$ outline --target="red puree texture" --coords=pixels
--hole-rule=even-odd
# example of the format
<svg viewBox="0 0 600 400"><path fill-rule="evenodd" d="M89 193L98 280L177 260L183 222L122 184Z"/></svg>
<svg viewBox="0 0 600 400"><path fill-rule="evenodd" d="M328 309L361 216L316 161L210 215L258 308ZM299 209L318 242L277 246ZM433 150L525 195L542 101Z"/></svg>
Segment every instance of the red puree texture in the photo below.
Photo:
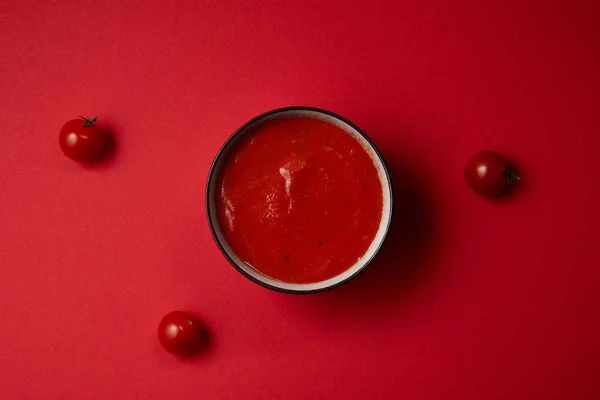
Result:
<svg viewBox="0 0 600 400"><path fill-rule="evenodd" d="M220 226L226 240L236 254L246 263L266 276L289 283L308 283L321 281L335 276L349 268L365 253L375 236L382 216L382 186L374 163L359 142L340 128L321 120L306 118L284 118L263 123L244 135L227 156L218 183L217 213Z"/></svg>

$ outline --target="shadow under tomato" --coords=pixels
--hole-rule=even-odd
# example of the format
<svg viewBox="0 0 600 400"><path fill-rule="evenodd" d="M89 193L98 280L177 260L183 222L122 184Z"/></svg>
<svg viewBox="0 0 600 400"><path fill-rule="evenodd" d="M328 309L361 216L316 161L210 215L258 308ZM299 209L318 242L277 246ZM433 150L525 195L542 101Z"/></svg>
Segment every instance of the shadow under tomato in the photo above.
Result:
<svg viewBox="0 0 600 400"><path fill-rule="evenodd" d="M201 360L205 360L210 353L212 349L213 336L209 327L201 320L194 316L194 317L200 324L202 328L202 334L200 342L198 346L192 353L185 355L180 355L176 356L179 360L186 362L195 362Z"/></svg>
<svg viewBox="0 0 600 400"><path fill-rule="evenodd" d="M520 162L514 157L508 157L508 164L511 170L521 177L521 179L510 184L506 184L504 188L496 197L490 198L486 198L486 200L492 203L500 205L512 204L513 202L518 201L518 198L523 195L522 191L527 191L530 184L528 177L523 174L523 169Z"/></svg>
<svg viewBox="0 0 600 400"><path fill-rule="evenodd" d="M304 308L308 307L325 318L342 318L355 319L359 316L372 316L380 314L391 308L396 310L400 307L405 307L420 294L428 279L433 273L433 257L436 232L432 214L431 199L422 184L424 178L417 175L418 168L411 168L395 160L386 158L393 185L394 197L394 205L392 221L386 240L375 259L355 278L342 286L319 294L304 296L295 296L286 300L291 306Z"/></svg>
<svg viewBox="0 0 600 400"><path fill-rule="evenodd" d="M107 168L113 165L116 160L118 153L117 128L111 124L102 124L101 127L105 135L105 144L98 158L89 163L81 164L86 168L90 169Z"/></svg>

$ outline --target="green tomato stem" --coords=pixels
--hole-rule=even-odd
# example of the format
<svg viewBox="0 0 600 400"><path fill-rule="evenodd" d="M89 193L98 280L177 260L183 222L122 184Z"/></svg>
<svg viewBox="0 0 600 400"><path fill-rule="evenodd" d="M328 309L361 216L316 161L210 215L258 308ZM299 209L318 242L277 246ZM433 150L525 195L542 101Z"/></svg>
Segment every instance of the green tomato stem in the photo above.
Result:
<svg viewBox="0 0 600 400"><path fill-rule="evenodd" d="M97 120L97 119L96 115L89 119L80 115L78 116L83 119L84 119L83 127L88 127Z"/></svg>
<svg viewBox="0 0 600 400"><path fill-rule="evenodd" d="M515 181L519 181L521 178L509 168L506 168L505 173L506 182L509 184L511 184Z"/></svg>

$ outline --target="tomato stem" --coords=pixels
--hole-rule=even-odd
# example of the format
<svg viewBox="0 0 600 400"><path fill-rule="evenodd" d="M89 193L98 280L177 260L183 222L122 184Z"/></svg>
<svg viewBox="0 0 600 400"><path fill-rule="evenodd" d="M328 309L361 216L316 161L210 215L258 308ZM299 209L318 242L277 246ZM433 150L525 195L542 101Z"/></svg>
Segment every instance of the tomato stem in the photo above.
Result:
<svg viewBox="0 0 600 400"><path fill-rule="evenodd" d="M97 120L97 119L96 115L89 119L80 115L78 116L83 119L84 119L83 127L88 127Z"/></svg>
<svg viewBox="0 0 600 400"><path fill-rule="evenodd" d="M505 171L506 182L509 184L511 184L515 181L519 181L521 179L520 176L519 176L510 169L508 167Z"/></svg>

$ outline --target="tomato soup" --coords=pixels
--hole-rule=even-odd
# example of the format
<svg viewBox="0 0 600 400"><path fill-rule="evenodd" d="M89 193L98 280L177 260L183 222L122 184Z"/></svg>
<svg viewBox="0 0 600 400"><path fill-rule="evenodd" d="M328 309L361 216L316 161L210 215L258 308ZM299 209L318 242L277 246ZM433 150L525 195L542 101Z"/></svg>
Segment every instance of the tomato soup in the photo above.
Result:
<svg viewBox="0 0 600 400"><path fill-rule="evenodd" d="M381 221L383 205L382 184L373 160L358 141L342 129L325 121L304 117L276 119L264 122L244 133L227 154L217 179L215 208L220 229L229 246L242 261L263 275L286 283L315 283L334 277L347 270L364 255L375 237Z"/></svg>

